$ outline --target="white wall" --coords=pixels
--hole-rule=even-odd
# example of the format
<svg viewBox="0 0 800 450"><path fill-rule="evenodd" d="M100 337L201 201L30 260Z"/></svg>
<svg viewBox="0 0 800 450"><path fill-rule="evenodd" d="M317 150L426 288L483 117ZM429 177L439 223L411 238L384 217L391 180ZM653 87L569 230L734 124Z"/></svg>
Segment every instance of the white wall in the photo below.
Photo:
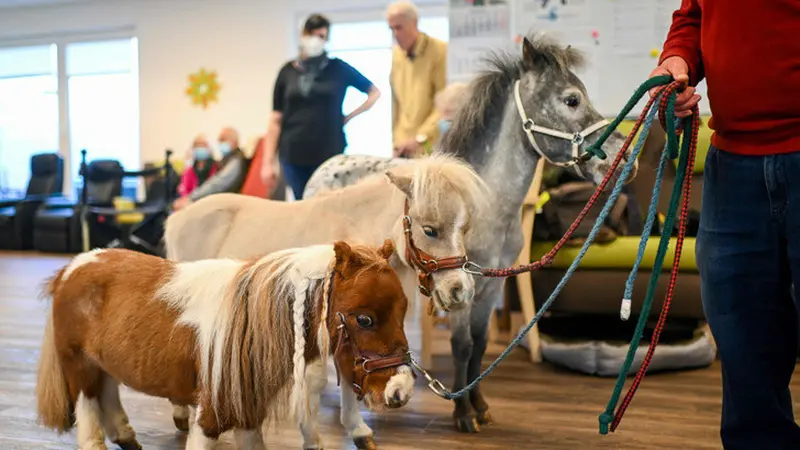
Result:
<svg viewBox="0 0 800 450"><path fill-rule="evenodd" d="M220 128L229 124L237 128L246 140L265 131L266 119L271 108L272 87L277 71L294 53L295 37L299 31L298 14L311 11L327 12L344 10L380 12L388 2L380 0L350 0L346 2L329 0L105 0L34 8L0 9L0 45L36 41L52 35L68 34L77 36L99 30L132 27L139 41L141 160L161 160L165 148L169 147L181 154L187 149L196 133L203 132L214 140ZM189 75L201 67L216 70L222 87L218 103L214 103L206 110L193 105L185 93Z"/></svg>

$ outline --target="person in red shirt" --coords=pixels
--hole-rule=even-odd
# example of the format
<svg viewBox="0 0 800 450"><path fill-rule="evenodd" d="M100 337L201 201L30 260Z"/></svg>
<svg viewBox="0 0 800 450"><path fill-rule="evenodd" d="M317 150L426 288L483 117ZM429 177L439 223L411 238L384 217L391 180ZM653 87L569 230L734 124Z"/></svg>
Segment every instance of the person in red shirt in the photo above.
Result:
<svg viewBox="0 0 800 450"><path fill-rule="evenodd" d="M798 317L794 299L800 286L800 0L772 0L758 3L747 0L684 0L674 15L658 66L651 76L668 74L689 85L676 101L676 115L687 116L700 99L693 86L705 78L712 115L709 125L714 131L705 163L701 218L696 250L704 310L719 351L722 370L722 411L720 436L725 449L800 449L800 428L795 422L789 385L798 355Z"/></svg>

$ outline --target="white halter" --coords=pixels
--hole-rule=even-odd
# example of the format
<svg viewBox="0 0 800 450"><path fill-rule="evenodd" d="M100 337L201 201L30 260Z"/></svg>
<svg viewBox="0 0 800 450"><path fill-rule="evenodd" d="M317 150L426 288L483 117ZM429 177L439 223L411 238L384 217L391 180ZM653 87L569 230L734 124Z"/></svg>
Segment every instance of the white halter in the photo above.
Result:
<svg viewBox="0 0 800 450"><path fill-rule="evenodd" d="M559 131L536 125L532 119L528 117L524 109L520 93L520 80L515 81L515 101L520 118L522 121L522 127L535 151L543 158L553 165L567 168L573 166L578 173L578 175L584 177L579 167L580 159L579 150L584 143L586 137L608 125L608 121L604 119L592 125L581 131L572 134ZM534 131L567 140L572 141L572 160L564 162L556 162L551 160L540 148L535 140Z"/></svg>

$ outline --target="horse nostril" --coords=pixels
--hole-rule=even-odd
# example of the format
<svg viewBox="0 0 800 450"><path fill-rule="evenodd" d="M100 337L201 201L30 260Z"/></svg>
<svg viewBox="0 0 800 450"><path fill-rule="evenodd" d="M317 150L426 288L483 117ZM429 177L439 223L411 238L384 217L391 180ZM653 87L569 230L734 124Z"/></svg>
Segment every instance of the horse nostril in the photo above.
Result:
<svg viewBox="0 0 800 450"><path fill-rule="evenodd" d="M394 403L399 404L402 402L400 391L396 391L394 394L393 399Z"/></svg>
<svg viewBox="0 0 800 450"><path fill-rule="evenodd" d="M450 295L454 302L457 303L461 303L462 301L461 294L463 290L460 286L455 287L451 288Z"/></svg>

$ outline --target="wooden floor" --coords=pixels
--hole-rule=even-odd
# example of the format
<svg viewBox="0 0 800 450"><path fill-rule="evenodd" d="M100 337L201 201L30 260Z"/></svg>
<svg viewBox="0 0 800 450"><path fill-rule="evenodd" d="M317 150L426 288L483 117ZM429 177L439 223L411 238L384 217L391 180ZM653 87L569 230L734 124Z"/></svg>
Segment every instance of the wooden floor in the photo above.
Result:
<svg viewBox="0 0 800 450"><path fill-rule="evenodd" d="M379 448L388 449L593 449L719 449L718 428L721 395L719 366L688 372L649 375L641 387L619 430L607 436L598 435L597 418L604 408L613 387L614 379L585 376L556 368L549 364L533 365L527 362L524 350L516 350L483 384L495 423L472 435L459 434L451 427L450 404L434 396L419 382L415 395L405 408L379 416L365 414L366 420L376 433ZM35 424L35 374L44 319L44 303L36 299L42 280L67 261L65 257L18 253L0 253L0 449L75 449L75 433L60 436ZM123 403L144 448L183 449L185 437L173 428L169 403L122 388ZM335 376L331 371L322 403L321 422L327 449L353 449L338 422L338 395ZM445 330L437 333L435 375L449 382L451 375L451 361L448 355L449 341ZM291 426L265 438L270 449L301 449L300 433ZM407 329L413 347L419 340L418 330L411 321ZM498 355L503 346L495 344L488 351L487 362ZM225 439L218 448L233 448L229 440Z"/></svg>

